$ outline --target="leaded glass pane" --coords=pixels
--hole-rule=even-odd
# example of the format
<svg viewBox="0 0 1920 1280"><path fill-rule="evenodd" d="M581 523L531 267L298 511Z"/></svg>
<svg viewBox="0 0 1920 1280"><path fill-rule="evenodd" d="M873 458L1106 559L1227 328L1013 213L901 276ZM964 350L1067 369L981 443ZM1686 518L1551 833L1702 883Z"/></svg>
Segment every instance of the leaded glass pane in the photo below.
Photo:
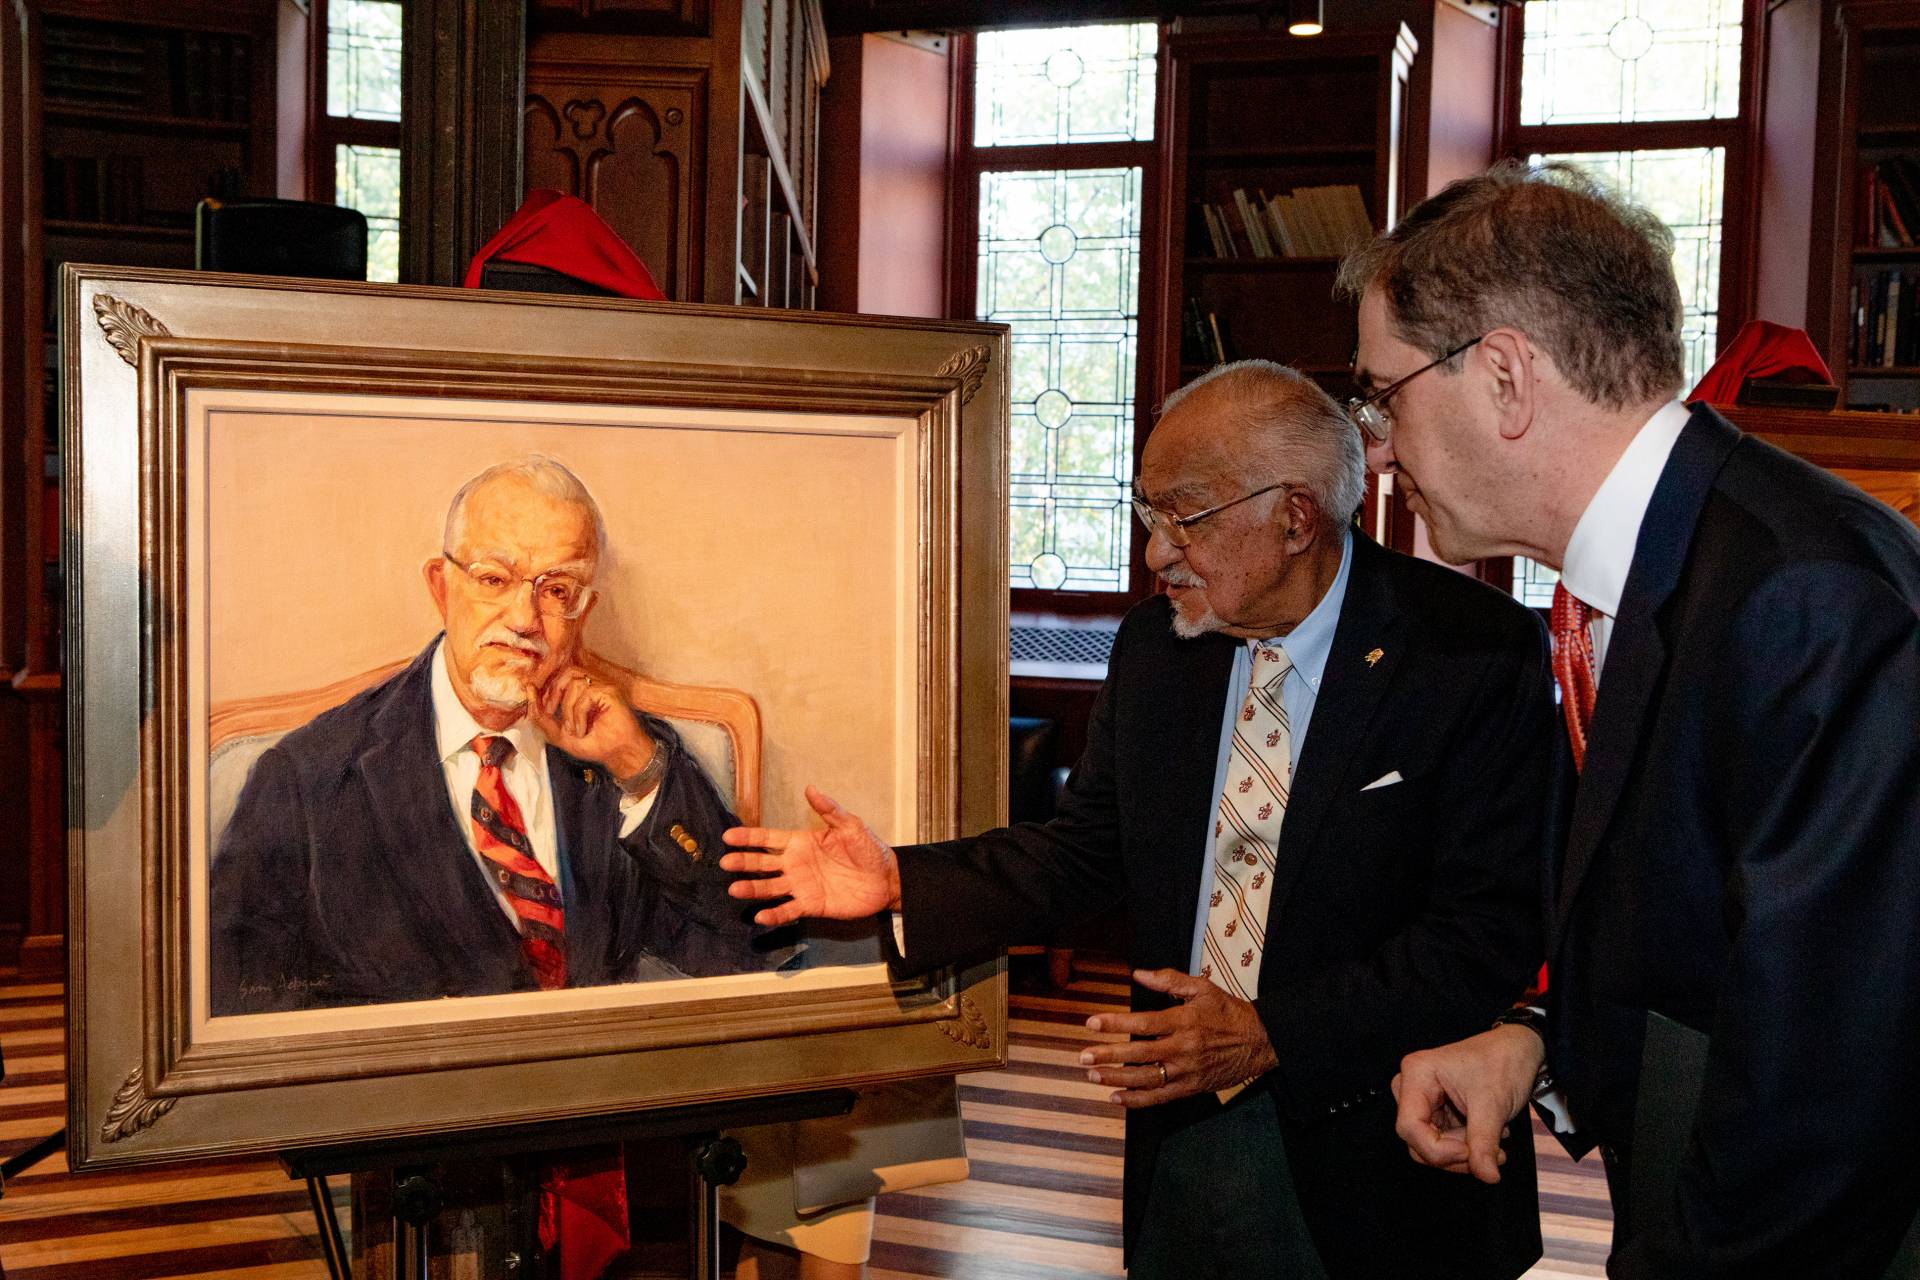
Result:
<svg viewBox="0 0 1920 1280"><path fill-rule="evenodd" d="M369 221L368 280L394 282L398 281L400 193L400 152L393 148L341 145L336 147L336 203L359 210Z"/></svg>
<svg viewBox="0 0 1920 1280"><path fill-rule="evenodd" d="M1158 26L1152 23L987 32L977 38L974 145L983 146L1151 140L1153 134Z"/></svg>
<svg viewBox="0 0 1920 1280"><path fill-rule="evenodd" d="M328 11L328 115L396 121L401 118L401 63L402 29L401 4L391 0L330 0Z"/></svg>
<svg viewBox="0 0 1920 1280"><path fill-rule="evenodd" d="M1683 302L1686 387L1696 384L1716 357L1725 152L1723 147L1534 156L1534 162L1565 161L1593 171L1662 218L1675 238L1674 264Z"/></svg>
<svg viewBox="0 0 1920 1280"><path fill-rule="evenodd" d="M1512 594L1522 603L1532 607L1551 608L1555 589L1560 579L1559 572L1546 565L1517 555L1513 560Z"/></svg>
<svg viewBox="0 0 1920 1280"><path fill-rule="evenodd" d="M1621 122L1735 117L1739 112L1742 0L1529 0L1524 9L1521 120L1525 125Z"/></svg>
<svg viewBox="0 0 1920 1280"><path fill-rule="evenodd" d="M983 174L981 182L977 312L980 319L1012 326L1010 575L1012 587L1117 592L1126 589L1132 527L1127 492L1132 472L1142 169L1128 168Z"/></svg>

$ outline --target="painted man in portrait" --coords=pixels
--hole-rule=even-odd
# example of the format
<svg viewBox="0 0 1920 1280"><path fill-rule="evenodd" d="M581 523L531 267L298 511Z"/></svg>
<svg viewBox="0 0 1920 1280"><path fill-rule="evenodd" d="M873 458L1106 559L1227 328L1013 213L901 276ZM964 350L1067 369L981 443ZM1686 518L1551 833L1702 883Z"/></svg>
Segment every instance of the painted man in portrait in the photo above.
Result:
<svg viewBox="0 0 1920 1280"><path fill-rule="evenodd" d="M581 634L596 602L595 575L606 558L604 522L588 489L561 463L538 455L484 470L460 489L448 508L441 554L425 562L424 579L445 627L402 672L286 735L255 762L216 850L211 877L211 1010L219 1015L538 990L766 970L783 959L727 895L719 833L738 821L668 723L628 706L622 691L587 673Z"/></svg>

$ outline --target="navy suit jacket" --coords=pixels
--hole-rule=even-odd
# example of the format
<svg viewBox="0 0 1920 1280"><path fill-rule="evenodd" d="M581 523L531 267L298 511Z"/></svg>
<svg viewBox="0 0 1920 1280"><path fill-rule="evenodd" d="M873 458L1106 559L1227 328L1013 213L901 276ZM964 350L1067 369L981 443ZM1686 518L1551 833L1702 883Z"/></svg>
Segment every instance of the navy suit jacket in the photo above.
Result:
<svg viewBox="0 0 1920 1280"><path fill-rule="evenodd" d="M403 672L289 733L254 764L216 854L211 876L211 992L216 1015L536 990L517 935L475 862L448 797L435 743L429 645ZM720 832L737 821L666 723L644 716L649 733L672 754L650 812L627 839L619 838L621 792L603 768L547 748L564 905L569 986L590 986L664 976L721 974L774 968L779 959L748 919L752 907L727 897Z"/></svg>
<svg viewBox="0 0 1920 1280"><path fill-rule="evenodd" d="M1511 598L1450 570L1387 551L1356 533L1350 579L1282 827L1256 1001L1280 1065L1254 1086L1274 1092L1297 1198L1323 1264L1335 1280L1519 1276L1541 1254L1530 1131L1517 1127L1499 1186L1415 1165L1396 1133L1390 1083L1404 1054L1481 1032L1522 993L1538 964L1540 865L1553 722L1545 634L1538 620ZM1128 959L1135 967L1187 969L1213 818L1217 751L1237 640L1215 634L1187 641L1174 636L1164 595L1135 607L1120 627L1087 741L1054 820L899 852L906 970L963 962L1001 944L1044 939L1050 927L1124 901L1129 919ZM1209 1094L1127 1114L1124 1221L1129 1244L1153 1209L1147 1194L1163 1137L1218 1110ZM1166 997L1136 987L1135 1007L1164 1008ZM1367 789L1394 770L1404 781Z"/></svg>
<svg viewBox="0 0 1920 1280"><path fill-rule="evenodd" d="M1565 852L1548 881L1552 1000L1550 1059L1586 1140L1613 1145L1629 1167L1647 1013L1653 1010L1711 1036L1704 1090L1672 1202L1621 1221L1609 1274L1622 1277L1878 1276L1920 1201L1920 536L1893 512L1829 474L1739 432L1711 409L1696 406L1664 469L1643 522L1599 686L1584 774L1561 790Z"/></svg>

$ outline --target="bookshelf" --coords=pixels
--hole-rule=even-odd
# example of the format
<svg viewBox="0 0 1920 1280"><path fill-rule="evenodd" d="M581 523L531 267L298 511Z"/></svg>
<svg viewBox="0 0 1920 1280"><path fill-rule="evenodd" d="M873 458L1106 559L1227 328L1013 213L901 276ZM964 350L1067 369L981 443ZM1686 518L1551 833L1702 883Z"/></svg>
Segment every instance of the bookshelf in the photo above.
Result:
<svg viewBox="0 0 1920 1280"><path fill-rule="evenodd" d="M1340 259L1337 253L1261 256L1236 243L1236 256L1222 256L1199 207L1236 206L1235 190L1272 197L1306 188L1356 188L1372 230L1392 223L1408 201L1402 166L1408 139L1407 92L1418 44L1406 25L1303 39L1268 32L1174 35L1167 41L1165 89L1169 175L1161 223L1173 237L1164 284L1155 364L1161 396L1213 366L1217 352L1203 340L1217 324L1225 358L1264 358L1295 366L1339 397L1347 395L1357 334L1357 309L1332 293ZM1402 550L1413 546L1412 517L1393 503L1385 514L1377 509L1383 495L1370 484L1365 525Z"/></svg>
<svg viewBox="0 0 1920 1280"><path fill-rule="evenodd" d="M0 497L9 564L0 581L6 706L0 710L0 752L12 777L25 776L7 818L21 827L0 829L0 894L11 908L25 899L24 919L0 912L0 964L18 941L22 977L39 980L60 972L64 929L63 584L60 563L60 495L64 466L60 451L53 281L62 262L191 267L194 206L207 195L273 194L275 186L279 0L178 0L162 6L123 0L16 0L8 7L3 82L7 97L0 204L16 237L0 267L8 285L3 367L12 381L0 398L4 493Z"/></svg>
<svg viewBox="0 0 1920 1280"><path fill-rule="evenodd" d="M1911 88L1920 77L1920 5L1874 0L1837 5L1834 17L1836 88L1831 116L1837 135L1828 149L1833 166L1828 175L1834 200L1825 351L1848 408L1920 414L1920 101Z"/></svg>

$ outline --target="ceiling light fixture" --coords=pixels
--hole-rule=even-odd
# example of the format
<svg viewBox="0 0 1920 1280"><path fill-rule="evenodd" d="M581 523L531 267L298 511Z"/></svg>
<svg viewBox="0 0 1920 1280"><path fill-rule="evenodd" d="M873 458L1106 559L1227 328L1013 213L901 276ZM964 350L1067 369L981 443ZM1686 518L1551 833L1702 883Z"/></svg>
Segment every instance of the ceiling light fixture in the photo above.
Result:
<svg viewBox="0 0 1920 1280"><path fill-rule="evenodd" d="M1287 31L1293 36L1307 37L1320 35L1324 30L1324 0L1289 0Z"/></svg>

